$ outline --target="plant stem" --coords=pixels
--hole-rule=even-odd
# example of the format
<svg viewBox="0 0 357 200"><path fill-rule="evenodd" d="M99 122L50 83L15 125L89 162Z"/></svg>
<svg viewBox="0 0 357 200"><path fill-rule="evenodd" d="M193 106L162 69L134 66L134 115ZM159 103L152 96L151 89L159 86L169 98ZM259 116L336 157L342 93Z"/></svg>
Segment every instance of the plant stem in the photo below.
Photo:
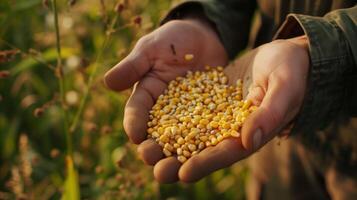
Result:
<svg viewBox="0 0 357 200"><path fill-rule="evenodd" d="M57 59L56 74L58 78L60 96L60 100L62 108L61 111L62 111L63 119L64 130L66 138L67 153L71 158L73 154L73 147L72 136L69 131L68 126L68 118L66 110L65 100L65 96L64 79L62 65L61 49L60 38L60 33L59 29L58 16L57 4L56 0L52 0L52 6L54 14L55 28L56 37L56 41Z"/></svg>
<svg viewBox="0 0 357 200"><path fill-rule="evenodd" d="M88 82L85 89L84 94L81 100L79 108L76 113L73 121L69 129L70 133L72 133L76 131L79 121L84 109L86 103L89 96L90 88L91 90L94 81L94 77L96 73L98 66L99 62L110 39L111 33L112 32L108 31L106 35L103 42L98 54L97 55L92 69L89 76ZM108 28L108 30L112 30L113 30L117 20L117 16L115 16L112 22Z"/></svg>

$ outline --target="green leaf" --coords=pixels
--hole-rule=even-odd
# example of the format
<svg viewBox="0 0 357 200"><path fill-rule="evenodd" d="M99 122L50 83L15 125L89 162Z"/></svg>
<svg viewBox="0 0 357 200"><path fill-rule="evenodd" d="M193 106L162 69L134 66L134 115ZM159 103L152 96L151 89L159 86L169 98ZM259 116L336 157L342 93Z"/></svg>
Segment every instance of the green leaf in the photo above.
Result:
<svg viewBox="0 0 357 200"><path fill-rule="evenodd" d="M80 192L78 178L78 174L74 166L72 157L68 156L67 157L66 161L67 167L67 176L64 185L64 189L63 194L61 199L64 200L79 200L80 198Z"/></svg>

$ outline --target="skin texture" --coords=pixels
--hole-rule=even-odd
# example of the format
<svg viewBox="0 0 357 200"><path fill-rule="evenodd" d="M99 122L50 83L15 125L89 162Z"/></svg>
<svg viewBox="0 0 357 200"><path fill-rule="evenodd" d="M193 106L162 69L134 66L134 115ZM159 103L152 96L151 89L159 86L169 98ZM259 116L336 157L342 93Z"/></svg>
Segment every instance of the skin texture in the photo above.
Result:
<svg viewBox="0 0 357 200"><path fill-rule="evenodd" d="M241 139L226 139L214 147L209 147L181 165L175 157L164 158L160 146L152 140L145 140L149 111L157 98L165 89L169 81L178 76L182 76L189 70L201 70L205 65L216 66L225 66L227 62L227 55L215 32L205 23L196 19L188 19L186 20L175 20L167 23L140 40L130 54L107 73L105 77L105 82L109 88L119 91L130 87L135 84L133 92L126 105L124 116L124 127L128 136L132 142L139 144L138 151L141 158L146 164L154 166L154 177L161 183L170 183L178 181L193 182L217 170L228 166L250 155L274 137L296 116L302 104L306 86L306 80L309 64L307 41L305 37L276 41L262 46L245 54L225 69L231 84L240 77L244 80L247 87L244 91L246 97L252 99L255 104L260 106L258 110L248 117L243 127ZM184 60L184 54L193 54L195 59L188 61ZM253 137L257 142L253 144ZM258 129L260 133L255 135Z"/></svg>

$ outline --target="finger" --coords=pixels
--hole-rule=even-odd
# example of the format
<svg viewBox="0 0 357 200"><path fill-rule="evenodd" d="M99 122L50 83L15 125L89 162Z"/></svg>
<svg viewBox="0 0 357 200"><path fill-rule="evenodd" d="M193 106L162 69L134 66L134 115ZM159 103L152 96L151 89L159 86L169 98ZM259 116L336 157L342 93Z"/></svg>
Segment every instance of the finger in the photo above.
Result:
<svg viewBox="0 0 357 200"><path fill-rule="evenodd" d="M136 82L142 78L150 69L150 65L149 60L146 55L141 50L137 50L141 48L135 47L129 55L111 69L106 73L104 79L105 83L110 89L120 91L128 88L132 86ZM142 46L139 41L137 46Z"/></svg>
<svg viewBox="0 0 357 200"><path fill-rule="evenodd" d="M253 103L254 105L259 106L263 100L264 96L265 96L265 92L263 88L259 86L253 85L249 88L249 90L247 96L246 95L245 99L250 99Z"/></svg>
<svg viewBox="0 0 357 200"><path fill-rule="evenodd" d="M156 78L147 76L138 83L134 89L132 94L127 103L124 113L124 128L129 138L133 143L138 144L142 142L142 141L146 139L147 132L146 131L147 127L147 123L149 119L149 112L158 96L163 93L163 92L167 86L166 83Z"/></svg>
<svg viewBox="0 0 357 200"><path fill-rule="evenodd" d="M179 180L178 176L178 172L181 166L181 164L177 159L176 157L169 157L159 161L154 167L154 176L156 180L160 183L171 183L175 182Z"/></svg>
<svg viewBox="0 0 357 200"><path fill-rule="evenodd" d="M242 131L242 141L244 148L252 150L256 150L273 137L275 132L287 123L286 118L289 108L293 99L293 95L292 88L287 85L285 79L277 78L270 81L267 92L266 93L261 104L257 110L248 117L243 126Z"/></svg>
<svg viewBox="0 0 357 200"><path fill-rule="evenodd" d="M149 139L144 141L139 145L137 150L140 158L144 161L145 164L150 165L155 165L159 160L163 158L162 148L161 148L159 144L152 139Z"/></svg>
<svg viewBox="0 0 357 200"><path fill-rule="evenodd" d="M240 160L244 158L248 155L248 151L244 149L239 138L228 138L219 143L217 146L208 148L204 150L198 154L192 157L185 162L180 169L179 173L179 177L181 181L186 182L194 182L198 180L219 169L227 167Z"/></svg>

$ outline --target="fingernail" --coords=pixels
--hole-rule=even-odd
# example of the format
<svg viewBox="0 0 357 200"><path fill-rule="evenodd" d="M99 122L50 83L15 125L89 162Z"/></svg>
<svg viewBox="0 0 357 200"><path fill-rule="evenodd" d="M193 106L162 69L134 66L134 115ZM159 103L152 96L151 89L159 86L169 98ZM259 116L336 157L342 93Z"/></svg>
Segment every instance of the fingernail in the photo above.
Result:
<svg viewBox="0 0 357 200"><path fill-rule="evenodd" d="M253 139L253 146L255 152L259 147L260 147L262 138L262 132L260 128L259 128L254 132Z"/></svg>

